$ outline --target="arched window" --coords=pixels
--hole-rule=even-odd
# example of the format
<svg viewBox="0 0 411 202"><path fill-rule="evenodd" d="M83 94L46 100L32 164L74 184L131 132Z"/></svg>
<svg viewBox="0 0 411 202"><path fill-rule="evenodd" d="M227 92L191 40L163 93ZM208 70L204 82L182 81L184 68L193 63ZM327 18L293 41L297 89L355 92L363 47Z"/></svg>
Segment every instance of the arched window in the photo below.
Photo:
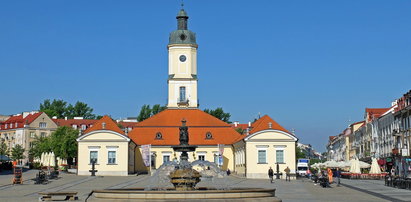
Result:
<svg viewBox="0 0 411 202"><path fill-rule="evenodd" d="M162 136L163 135L159 132L157 132L156 135L155 139L163 139Z"/></svg>

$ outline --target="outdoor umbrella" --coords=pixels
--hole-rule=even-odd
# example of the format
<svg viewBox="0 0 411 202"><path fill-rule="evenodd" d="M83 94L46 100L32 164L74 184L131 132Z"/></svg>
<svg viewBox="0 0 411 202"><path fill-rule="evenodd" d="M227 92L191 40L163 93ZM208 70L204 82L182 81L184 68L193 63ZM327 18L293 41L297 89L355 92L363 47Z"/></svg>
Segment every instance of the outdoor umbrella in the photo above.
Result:
<svg viewBox="0 0 411 202"><path fill-rule="evenodd" d="M41 155L40 160L40 164L43 165L44 165L45 156L44 151Z"/></svg>
<svg viewBox="0 0 411 202"><path fill-rule="evenodd" d="M339 165L336 161L332 160L330 161L326 161L324 164L325 167L330 168L335 168L339 166Z"/></svg>
<svg viewBox="0 0 411 202"><path fill-rule="evenodd" d="M371 165L362 161L357 160L359 161L360 168L369 168L370 166Z"/></svg>
<svg viewBox="0 0 411 202"><path fill-rule="evenodd" d="M51 152L50 157L50 166L53 167L55 166L55 156L54 152Z"/></svg>
<svg viewBox="0 0 411 202"><path fill-rule="evenodd" d="M381 171L376 158L373 158L372 161L370 172L370 174L380 174L381 172Z"/></svg>
<svg viewBox="0 0 411 202"><path fill-rule="evenodd" d="M360 164L358 159L353 159L349 162L351 163L350 166L350 172L353 173L357 173L361 174L360 165Z"/></svg>

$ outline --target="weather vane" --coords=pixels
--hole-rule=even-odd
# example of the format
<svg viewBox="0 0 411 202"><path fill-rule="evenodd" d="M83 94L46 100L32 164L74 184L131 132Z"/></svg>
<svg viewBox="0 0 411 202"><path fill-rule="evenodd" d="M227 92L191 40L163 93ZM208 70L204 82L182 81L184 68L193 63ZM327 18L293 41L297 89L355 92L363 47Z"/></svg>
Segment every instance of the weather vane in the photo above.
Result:
<svg viewBox="0 0 411 202"><path fill-rule="evenodd" d="M184 5L184 1L182 0L181 1L181 6L183 10Z"/></svg>

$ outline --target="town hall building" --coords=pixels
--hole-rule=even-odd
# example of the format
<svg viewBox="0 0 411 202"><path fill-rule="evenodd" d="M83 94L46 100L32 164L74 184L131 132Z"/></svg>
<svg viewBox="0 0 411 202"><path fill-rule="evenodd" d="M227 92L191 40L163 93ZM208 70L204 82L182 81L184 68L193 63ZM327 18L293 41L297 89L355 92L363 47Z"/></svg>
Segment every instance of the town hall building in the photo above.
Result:
<svg viewBox="0 0 411 202"><path fill-rule="evenodd" d="M170 33L168 48L168 96L167 109L145 120L135 124L133 129L127 133L121 130L110 117L105 116L84 132L77 140L79 144L78 165L78 175L88 175L93 161L97 162L95 167L98 171L95 175L126 175L134 173L144 173L153 172L165 162L179 159L180 154L174 151L171 147L179 144L179 128L183 119L188 127L189 139L189 144L197 146L196 152L189 152L189 161L198 160L204 160L214 162L223 170L228 170L239 175L251 178L267 178L267 171L270 166L274 168L278 162L281 172L288 166L294 173L296 168L295 149L298 138L266 115L245 127L244 133L237 132L233 126L199 109L198 95L197 58L197 45L195 33L188 29L188 15L182 8L177 15L177 30ZM150 145L150 164L148 167L144 162L142 145Z"/></svg>

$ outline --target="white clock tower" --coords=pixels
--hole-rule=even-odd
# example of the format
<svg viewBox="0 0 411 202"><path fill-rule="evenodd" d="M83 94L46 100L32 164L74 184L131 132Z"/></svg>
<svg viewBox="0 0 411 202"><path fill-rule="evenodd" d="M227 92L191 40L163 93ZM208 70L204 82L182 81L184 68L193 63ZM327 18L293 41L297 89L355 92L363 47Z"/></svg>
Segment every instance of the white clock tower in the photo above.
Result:
<svg viewBox="0 0 411 202"><path fill-rule="evenodd" d="M196 43L196 36L194 32L188 30L187 25L188 16L184 9L181 9L176 17L178 25L176 30L170 33L168 48L169 56L168 99L167 108L198 108L199 104L197 94L197 50L198 46Z"/></svg>

